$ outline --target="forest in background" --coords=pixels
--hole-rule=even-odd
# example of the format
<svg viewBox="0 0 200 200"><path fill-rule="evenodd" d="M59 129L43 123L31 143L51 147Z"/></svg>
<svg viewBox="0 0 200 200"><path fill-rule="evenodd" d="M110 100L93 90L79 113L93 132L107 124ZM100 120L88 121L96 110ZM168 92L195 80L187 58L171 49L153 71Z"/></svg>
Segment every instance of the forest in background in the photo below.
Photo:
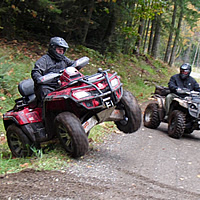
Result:
<svg viewBox="0 0 200 200"><path fill-rule="evenodd" d="M200 26L200 1L192 0L2 0L0 4L0 37L10 40L24 40L29 41L36 40L43 44L47 44L51 36L60 36L66 39L67 43L80 44L92 49L99 51L100 53L113 56L119 53L128 54L148 54L156 59L160 59L171 66L186 62L198 67L200 66L199 40Z"/></svg>
<svg viewBox="0 0 200 200"><path fill-rule="evenodd" d="M0 161L1 163L0 174L12 173L20 171L26 168L34 168L38 170L48 170L63 169L63 167L71 161L58 147L44 155L42 149L35 150L33 159L13 159L6 141L5 132L2 119L5 112L13 107L16 98L20 97L17 86L21 80L26 79L30 77L30 72L36 60L46 52L50 37L55 36L60 36L66 39L71 48L66 52L68 57L74 60L83 56L87 56L91 59L89 65L82 69L83 74L93 74L100 67L118 72L118 74L121 78L124 88L132 92L139 101L141 103L147 100L155 89L155 85L167 85L170 76L175 73L176 69L168 66L178 65L182 62L187 62L194 63L195 67L199 65L199 6L200 2L196 1L176 0L163 1L157 0L42 0L0 0L0 7L0 107ZM116 132L115 128L112 124L104 125L95 127L90 133L89 139L94 147L104 140L112 132Z"/></svg>

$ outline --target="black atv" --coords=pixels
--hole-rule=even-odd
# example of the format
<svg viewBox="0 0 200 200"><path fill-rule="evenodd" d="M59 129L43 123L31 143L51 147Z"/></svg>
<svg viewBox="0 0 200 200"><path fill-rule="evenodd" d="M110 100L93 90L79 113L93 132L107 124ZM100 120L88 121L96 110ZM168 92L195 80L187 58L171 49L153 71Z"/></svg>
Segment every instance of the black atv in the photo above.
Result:
<svg viewBox="0 0 200 200"><path fill-rule="evenodd" d="M200 94L199 92L184 90L183 89L182 94L185 94L185 97L178 97L174 98L170 106L169 115L168 119L167 117L166 119L165 104L165 98L170 91L167 87L160 86L156 86L155 92L153 93L152 97L153 101L147 105L147 106L144 112L143 118L144 126L148 128L156 129L160 124L162 122L168 123L168 135L171 137L178 139L182 137L185 132L185 134L189 134L191 133L195 130L200 130Z"/></svg>

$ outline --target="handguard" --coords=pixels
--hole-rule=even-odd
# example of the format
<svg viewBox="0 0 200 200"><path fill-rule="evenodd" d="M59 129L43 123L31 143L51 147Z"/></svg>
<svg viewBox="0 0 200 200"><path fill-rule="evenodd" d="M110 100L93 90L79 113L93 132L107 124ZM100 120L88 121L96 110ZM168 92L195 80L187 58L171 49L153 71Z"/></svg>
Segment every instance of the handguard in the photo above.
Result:
<svg viewBox="0 0 200 200"><path fill-rule="evenodd" d="M61 74L57 73L50 73L41 77L37 80L37 84L44 84L51 83L53 79L57 78L61 76Z"/></svg>

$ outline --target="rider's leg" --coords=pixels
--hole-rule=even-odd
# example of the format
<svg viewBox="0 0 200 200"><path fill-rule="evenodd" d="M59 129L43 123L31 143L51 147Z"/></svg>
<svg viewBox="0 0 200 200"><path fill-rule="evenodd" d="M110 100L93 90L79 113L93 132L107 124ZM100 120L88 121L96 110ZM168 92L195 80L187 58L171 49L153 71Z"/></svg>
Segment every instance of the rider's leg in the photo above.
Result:
<svg viewBox="0 0 200 200"><path fill-rule="evenodd" d="M41 105L42 106L43 101L46 96L46 95L55 90L55 89L45 85L39 85L35 90L35 92L37 99Z"/></svg>
<svg viewBox="0 0 200 200"><path fill-rule="evenodd" d="M166 113L165 116L168 117L169 113L170 105L174 98L179 96L175 95L177 94L171 93L167 95L165 99L165 109Z"/></svg>

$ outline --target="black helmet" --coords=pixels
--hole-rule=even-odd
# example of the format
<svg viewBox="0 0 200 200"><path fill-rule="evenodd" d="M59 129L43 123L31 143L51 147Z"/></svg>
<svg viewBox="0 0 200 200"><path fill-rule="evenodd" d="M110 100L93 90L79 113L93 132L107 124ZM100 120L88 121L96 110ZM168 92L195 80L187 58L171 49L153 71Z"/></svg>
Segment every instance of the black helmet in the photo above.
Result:
<svg viewBox="0 0 200 200"><path fill-rule="evenodd" d="M186 63L180 66L180 75L181 79L185 79L185 78L189 77L189 76L191 72L191 65L187 63Z"/></svg>
<svg viewBox="0 0 200 200"><path fill-rule="evenodd" d="M57 60L59 60L59 61L64 59L64 54L61 54L57 53L56 51L56 47L63 47L64 49L64 53L66 53L65 52L69 47L67 43L63 38L59 37L54 37L50 39L49 47L48 52L51 57Z"/></svg>

